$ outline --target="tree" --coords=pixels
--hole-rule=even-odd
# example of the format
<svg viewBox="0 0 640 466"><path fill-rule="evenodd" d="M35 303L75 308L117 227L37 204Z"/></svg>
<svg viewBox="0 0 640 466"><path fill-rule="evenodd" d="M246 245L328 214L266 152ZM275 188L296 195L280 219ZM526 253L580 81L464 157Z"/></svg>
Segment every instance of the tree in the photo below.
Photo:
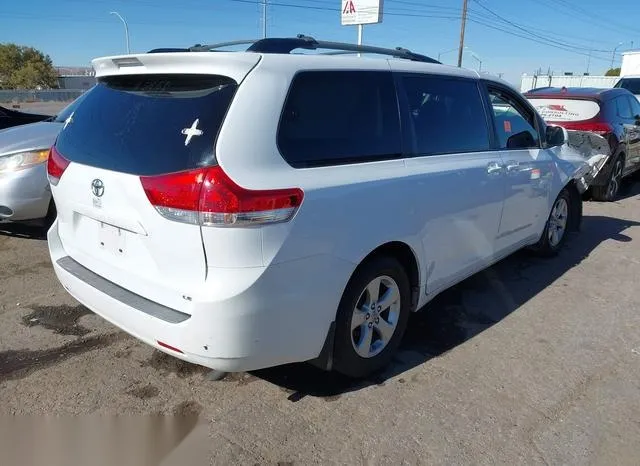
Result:
<svg viewBox="0 0 640 466"><path fill-rule="evenodd" d="M610 68L605 74L605 76L620 76L620 74L621 68Z"/></svg>
<svg viewBox="0 0 640 466"><path fill-rule="evenodd" d="M52 64L50 57L31 47L20 46L10 43L8 44L0 44L0 89L18 89L53 88L57 87L57 74Z"/></svg>

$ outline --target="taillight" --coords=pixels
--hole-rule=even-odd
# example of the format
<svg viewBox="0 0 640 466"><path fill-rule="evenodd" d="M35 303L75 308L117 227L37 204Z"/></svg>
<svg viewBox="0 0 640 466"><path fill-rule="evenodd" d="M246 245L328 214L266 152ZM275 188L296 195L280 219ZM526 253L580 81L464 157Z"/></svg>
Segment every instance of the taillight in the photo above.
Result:
<svg viewBox="0 0 640 466"><path fill-rule="evenodd" d="M565 129L570 130L584 131L591 132L601 135L605 135L613 132L613 128L610 124L603 122L563 122L562 125Z"/></svg>
<svg viewBox="0 0 640 466"><path fill-rule="evenodd" d="M206 226L230 227L283 222L290 220L303 201L303 191L298 188L269 190L250 190L239 186L230 179L219 166L156 176L141 176L141 183L149 200L159 213L170 220Z"/></svg>
<svg viewBox="0 0 640 466"><path fill-rule="evenodd" d="M58 184L64 172L71 162L66 159L56 150L55 146L52 146L49 152L47 163L47 170L49 182L54 186Z"/></svg>

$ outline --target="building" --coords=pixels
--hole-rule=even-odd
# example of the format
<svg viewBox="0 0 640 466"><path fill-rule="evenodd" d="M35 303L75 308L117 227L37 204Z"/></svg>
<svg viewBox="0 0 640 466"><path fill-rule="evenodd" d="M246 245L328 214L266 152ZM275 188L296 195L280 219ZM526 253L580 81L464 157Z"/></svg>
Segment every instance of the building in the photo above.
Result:
<svg viewBox="0 0 640 466"><path fill-rule="evenodd" d="M60 89L71 90L86 90L92 87L96 82L94 69L90 67L55 67L58 74L58 85Z"/></svg>
<svg viewBox="0 0 640 466"><path fill-rule="evenodd" d="M72 90L87 90L91 88L96 82L95 76L84 76L68 75L58 76L58 83L59 89Z"/></svg>

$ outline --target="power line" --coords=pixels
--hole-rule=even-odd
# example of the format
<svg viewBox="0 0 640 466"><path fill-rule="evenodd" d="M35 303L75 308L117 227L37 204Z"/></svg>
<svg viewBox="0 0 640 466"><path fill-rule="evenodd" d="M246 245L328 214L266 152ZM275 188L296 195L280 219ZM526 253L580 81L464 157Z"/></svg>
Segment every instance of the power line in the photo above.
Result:
<svg viewBox="0 0 640 466"><path fill-rule="evenodd" d="M590 13L574 5L565 3L560 3L556 0L531 0L534 2L552 8L556 11L570 17L574 20L580 21L619 33L621 28L626 29L638 34L638 30L623 25L613 26L611 21L608 19L600 21L593 19L599 16L599 13ZM576 13L583 15L583 18L576 17Z"/></svg>
<svg viewBox="0 0 640 466"><path fill-rule="evenodd" d="M504 23L510 25L519 30L524 32L524 33L545 41L552 43L556 45L560 45L565 47L574 48L578 50L601 52L609 52L609 50L593 49L590 47L584 47L577 45L554 40L547 37L530 31L527 27L514 22L503 17L484 5L480 0L472 0L480 7L494 16Z"/></svg>
<svg viewBox="0 0 640 466"><path fill-rule="evenodd" d="M551 44L547 42L544 42L534 38L498 27L494 25L489 24L473 18L469 18L468 21L481 25L488 28L500 31L507 34L522 38L527 40L554 48L585 56L589 56L589 54L572 49L561 46ZM591 54L592 59L597 59L605 61L609 61L610 59Z"/></svg>

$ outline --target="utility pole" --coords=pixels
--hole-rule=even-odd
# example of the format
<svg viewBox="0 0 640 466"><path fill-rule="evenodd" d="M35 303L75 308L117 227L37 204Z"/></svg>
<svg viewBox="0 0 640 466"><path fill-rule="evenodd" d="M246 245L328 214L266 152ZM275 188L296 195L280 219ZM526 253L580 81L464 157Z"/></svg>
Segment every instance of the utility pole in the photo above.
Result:
<svg viewBox="0 0 640 466"><path fill-rule="evenodd" d="M267 0L262 0L262 37L265 38L267 37Z"/></svg>
<svg viewBox="0 0 640 466"><path fill-rule="evenodd" d="M460 43L458 53L458 67L462 66L463 51L464 47L465 30L466 26L467 12L468 0L463 0L463 5L461 23L460 39Z"/></svg>

